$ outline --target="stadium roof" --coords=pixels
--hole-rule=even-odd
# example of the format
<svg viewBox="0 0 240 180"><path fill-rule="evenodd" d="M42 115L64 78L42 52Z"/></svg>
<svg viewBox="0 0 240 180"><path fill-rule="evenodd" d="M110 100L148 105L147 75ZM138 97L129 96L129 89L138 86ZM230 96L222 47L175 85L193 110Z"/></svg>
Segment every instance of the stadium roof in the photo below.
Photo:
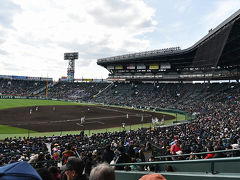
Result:
<svg viewBox="0 0 240 180"><path fill-rule="evenodd" d="M240 10L236 12L220 24L215 28L210 30L208 34L201 39L192 46L186 49L181 50L179 47L169 48L157 50L128 54L98 59L97 64L106 67L109 65L139 63L157 63L155 62L165 63L167 62L171 64L171 67L187 67L214 66L214 67L218 66L239 65L240 53Z"/></svg>

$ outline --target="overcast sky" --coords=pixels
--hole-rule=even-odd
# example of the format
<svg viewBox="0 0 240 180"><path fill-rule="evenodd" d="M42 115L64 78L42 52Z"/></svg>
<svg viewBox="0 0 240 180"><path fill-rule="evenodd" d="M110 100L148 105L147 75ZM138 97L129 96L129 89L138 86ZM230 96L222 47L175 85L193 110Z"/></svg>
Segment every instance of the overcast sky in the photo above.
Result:
<svg viewBox="0 0 240 180"><path fill-rule="evenodd" d="M109 72L96 64L97 59L121 54L179 46L183 49L188 48L201 38L208 33L208 30L215 27L239 9L240 5L240 0L129 0L41 0L37 1L33 0L0 0L0 75L47 76L52 77L56 80L62 76L66 76L68 62L63 60L63 54L66 52L79 52L79 60L76 61L75 72L75 78L106 78Z"/></svg>

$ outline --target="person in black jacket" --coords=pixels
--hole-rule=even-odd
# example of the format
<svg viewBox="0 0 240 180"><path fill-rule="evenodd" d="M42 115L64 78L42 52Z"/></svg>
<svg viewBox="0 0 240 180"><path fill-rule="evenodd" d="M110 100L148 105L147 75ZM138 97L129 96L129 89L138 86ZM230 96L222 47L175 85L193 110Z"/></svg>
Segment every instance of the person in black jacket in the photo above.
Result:
<svg viewBox="0 0 240 180"><path fill-rule="evenodd" d="M124 148L123 147L119 147L118 149L119 155L117 159L116 160L116 164L125 163L130 163L131 161L130 157L124 152ZM123 166L115 166L115 169L118 170L124 170L125 167Z"/></svg>
<svg viewBox="0 0 240 180"><path fill-rule="evenodd" d="M130 142L129 149L127 151L127 155L128 153L129 157L134 158L135 156L135 152L133 142Z"/></svg>
<svg viewBox="0 0 240 180"><path fill-rule="evenodd" d="M85 174L89 176L92 168L94 164L93 157L91 152L89 152L86 159L85 164Z"/></svg>
<svg viewBox="0 0 240 180"><path fill-rule="evenodd" d="M227 156L225 154L221 152L218 152L214 154L213 158L224 158ZM222 146L220 146L219 145L215 147L215 151L219 151L224 150L220 147Z"/></svg>
<svg viewBox="0 0 240 180"><path fill-rule="evenodd" d="M113 159L115 155L113 151L111 150L111 146L108 144L107 144L104 151L103 156L103 160L109 164L110 164Z"/></svg>
<svg viewBox="0 0 240 180"><path fill-rule="evenodd" d="M97 151L96 154L96 156L93 160L94 165L97 165L103 163L103 159L102 154L100 151Z"/></svg>

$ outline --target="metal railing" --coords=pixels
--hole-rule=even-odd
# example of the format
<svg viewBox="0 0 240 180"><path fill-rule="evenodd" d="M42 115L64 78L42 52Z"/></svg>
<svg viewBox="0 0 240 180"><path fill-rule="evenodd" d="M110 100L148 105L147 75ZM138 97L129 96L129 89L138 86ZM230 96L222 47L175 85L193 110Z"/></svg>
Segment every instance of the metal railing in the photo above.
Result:
<svg viewBox="0 0 240 180"><path fill-rule="evenodd" d="M238 149L223 150L215 151L203 152L195 153L185 154L173 155L157 156L154 158L157 159L169 158L174 157L180 157L184 156L199 155L209 154L222 153L231 152L232 156L234 156L234 152L240 151L240 148Z"/></svg>
<svg viewBox="0 0 240 180"><path fill-rule="evenodd" d="M145 167L155 165L161 166L172 165L178 165L178 167L183 167L187 165L189 165L196 168L197 172L211 173L214 174L221 173L225 173L224 171L228 172L232 167L233 165L226 166L226 165L226 163L230 163L231 162L234 164L235 168L234 172L235 170L236 172L236 167L239 174L240 173L240 169L238 168L240 163L240 157L237 157L233 158L226 158L206 159L192 160L188 160L168 161L157 161L151 162L131 163L124 163L114 164L110 164L110 166L117 166L128 167L132 165ZM219 164L225 165L225 169L220 172L218 171L219 167ZM201 168L199 171L199 166L200 164L204 164L205 169L201 171ZM185 170L181 170L181 168L178 169L173 172L188 172ZM160 169L159 167L157 171L154 172L166 172L166 169L162 170L158 170ZM236 163L238 162L239 164L237 165ZM218 164L217 168L216 165L216 164ZM207 168L207 171L203 171L206 170ZM126 170L128 170L127 167ZM188 171L191 172L193 171Z"/></svg>

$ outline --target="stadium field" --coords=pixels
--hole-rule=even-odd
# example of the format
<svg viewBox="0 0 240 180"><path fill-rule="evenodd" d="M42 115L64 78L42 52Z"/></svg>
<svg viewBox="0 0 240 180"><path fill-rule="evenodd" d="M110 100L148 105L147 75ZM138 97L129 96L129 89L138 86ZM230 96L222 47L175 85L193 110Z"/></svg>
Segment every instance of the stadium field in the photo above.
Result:
<svg viewBox="0 0 240 180"><path fill-rule="evenodd" d="M117 107L110 107L88 104L84 104L73 102L56 101L50 100L16 99L0 99L0 140L6 137L21 136L29 136L46 136L70 134L77 134L84 129L86 134L90 134L99 132L114 131L123 131L122 124L124 121L126 130L133 129L137 129L141 127L148 127L152 126L151 121L152 117L158 117L160 120L163 115L163 113L158 112L142 111L129 109L125 109ZM172 123L175 119L175 114L163 112L166 119L166 124ZM79 123L81 118L86 116L86 121L83 125ZM179 114L178 115L178 120L184 120L184 116ZM144 122L140 121L142 113L144 117ZM125 118L128 113L129 119ZM30 108L32 112L30 116ZM39 109L36 111L36 106Z"/></svg>

